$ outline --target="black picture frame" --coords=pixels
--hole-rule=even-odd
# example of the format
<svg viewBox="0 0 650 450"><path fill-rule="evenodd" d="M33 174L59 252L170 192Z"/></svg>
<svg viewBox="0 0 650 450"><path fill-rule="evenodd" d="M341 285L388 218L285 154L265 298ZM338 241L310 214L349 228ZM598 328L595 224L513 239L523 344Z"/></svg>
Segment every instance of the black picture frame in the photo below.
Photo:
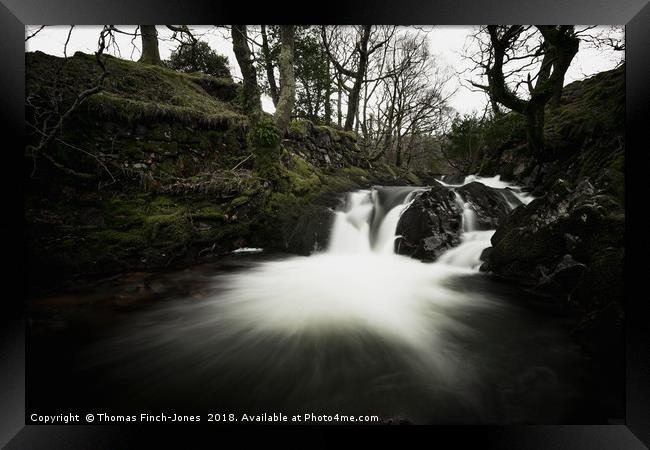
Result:
<svg viewBox="0 0 650 450"><path fill-rule="evenodd" d="M454 446L471 444L489 448L536 449L636 449L650 446L650 323L642 276L633 276L631 268L644 266L642 259L648 246L647 230L636 233L633 229L643 227L644 194L643 157L648 147L644 124L648 119L650 68L650 5L647 0L544 0L508 0L488 1L466 0L418 1L331 2L301 6L268 2L258 5L243 2L151 0L132 1L68 0L0 0L0 75L2 143L3 152L0 160L4 217L1 226L4 239L4 260L10 262L2 273L5 290L0 306L0 444L9 449L36 448L142 448L152 434L167 439L172 432L187 442L188 434L195 436L197 426L155 427L79 426L25 425L25 334L23 314L24 271L25 263L22 246L8 246L23 236L22 157L24 122L24 87L25 81L24 26L28 24L181 23L193 24L254 23L309 23L438 24L442 25L523 23L622 24L626 25L626 290L626 415L625 424L560 426L507 426L417 427L416 433L429 442L453 442ZM264 431L273 433L276 428L263 427Z"/></svg>

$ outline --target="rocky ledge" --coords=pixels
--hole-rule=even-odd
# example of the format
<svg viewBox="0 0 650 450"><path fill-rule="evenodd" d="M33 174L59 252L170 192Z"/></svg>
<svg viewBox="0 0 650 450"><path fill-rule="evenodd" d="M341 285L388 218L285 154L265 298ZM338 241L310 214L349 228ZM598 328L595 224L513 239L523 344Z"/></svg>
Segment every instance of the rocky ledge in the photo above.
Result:
<svg viewBox="0 0 650 450"><path fill-rule="evenodd" d="M450 248L459 244L462 230L463 208L469 208L473 213L475 230L495 229L511 210L521 205L521 201L508 189L493 189L479 182L473 182L463 186L451 188L434 181L430 188L418 195L402 215L398 223L396 232L399 237L396 241L396 249L397 253L425 261L433 261Z"/></svg>
<svg viewBox="0 0 650 450"><path fill-rule="evenodd" d="M594 187L587 177L572 189L566 180L557 180L549 193L507 216L493 236L491 241L493 246L485 251L482 257L485 262L482 269L533 288L538 291L561 297L565 296L572 305L585 310L592 310L604 307L613 301L620 303L622 294L622 277L624 253L623 238L625 219L623 208L614 197Z"/></svg>

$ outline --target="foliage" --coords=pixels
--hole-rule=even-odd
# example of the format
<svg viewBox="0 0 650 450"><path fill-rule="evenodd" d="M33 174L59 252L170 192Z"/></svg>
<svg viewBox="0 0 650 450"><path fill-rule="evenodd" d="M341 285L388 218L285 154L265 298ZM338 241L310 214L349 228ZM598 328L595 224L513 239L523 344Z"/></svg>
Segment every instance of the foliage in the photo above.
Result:
<svg viewBox="0 0 650 450"><path fill-rule="evenodd" d="M200 72L209 75L221 78L232 78L228 68L229 62L227 57L216 53L205 41L199 41L192 45L187 44L181 45L173 51L168 61L164 61L167 68L186 73Z"/></svg>
<svg viewBox="0 0 650 450"><path fill-rule="evenodd" d="M331 81L329 73L326 54L321 43L318 28L311 26L296 26L294 42L294 66L296 82L296 97L293 115L302 118L306 118L315 123L325 122L324 111L326 99L325 95ZM267 31L270 61L275 70L279 65L280 47L280 32L278 26L268 26ZM258 77L262 92L271 96L271 86L265 71L266 56L261 48L256 59Z"/></svg>
<svg viewBox="0 0 650 450"><path fill-rule="evenodd" d="M252 142L255 147L270 148L278 146L280 141L280 134L274 123L267 117L262 118L256 127L252 132Z"/></svg>
<svg viewBox="0 0 650 450"><path fill-rule="evenodd" d="M444 145L442 147L442 152L450 165L462 174L466 175L479 170L478 166L488 151L498 149L509 143L519 141L525 138L525 123L522 115L510 113L500 117L480 117L475 114L473 115L456 116L451 125L451 131L447 134Z"/></svg>
<svg viewBox="0 0 650 450"><path fill-rule="evenodd" d="M295 115L299 117L305 117L315 122L324 122L324 110L325 102L330 100L325 98L330 80L326 54L321 44L317 29L312 27L297 27L295 46L296 77L297 83L296 96Z"/></svg>

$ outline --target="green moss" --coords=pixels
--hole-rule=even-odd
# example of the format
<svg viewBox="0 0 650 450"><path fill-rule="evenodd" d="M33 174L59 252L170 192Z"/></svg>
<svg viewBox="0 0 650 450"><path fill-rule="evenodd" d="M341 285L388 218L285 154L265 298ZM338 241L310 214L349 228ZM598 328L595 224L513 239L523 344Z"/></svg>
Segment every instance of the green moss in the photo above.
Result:
<svg viewBox="0 0 650 450"><path fill-rule="evenodd" d="M254 168L257 174L264 179L268 180L275 184L280 174L281 168L280 156L282 151L280 144L280 135L279 131L271 119L264 116L250 133L249 140L255 156Z"/></svg>
<svg viewBox="0 0 650 450"><path fill-rule="evenodd" d="M608 189L618 200L622 204L624 204L625 194L625 166L624 153L621 152L613 161L609 166L607 175L609 179Z"/></svg>
<svg viewBox="0 0 650 450"><path fill-rule="evenodd" d="M106 56L106 67L109 73L104 82L102 92L88 98L83 107L101 117L125 121L130 123L146 121L167 121L171 122L196 123L209 128L222 128L229 122L245 122L245 117L234 111L233 105L209 94L204 87L210 84L218 84L223 88L228 82L222 79L207 82L208 76L202 75L183 74L163 67L142 64L113 57ZM94 56L78 52L66 60L38 52L26 54L26 90L33 94L47 96L54 88L54 80L58 78L60 88L62 86L63 108L72 103L80 91L95 85L101 72ZM60 69L60 75L54 75ZM232 91L235 85L231 83Z"/></svg>
<svg viewBox="0 0 650 450"><path fill-rule="evenodd" d="M236 198L230 202L230 206L233 207L237 207L245 204L249 202L250 198L246 195L243 195Z"/></svg>
<svg viewBox="0 0 650 450"><path fill-rule="evenodd" d="M397 177L396 171L395 171L394 167L391 167L391 164L387 163L383 163L381 166L393 177Z"/></svg>
<svg viewBox="0 0 650 450"><path fill-rule="evenodd" d="M288 132L291 137L300 139L306 137L308 132L307 127L307 122L303 120L294 120L289 123Z"/></svg>
<svg viewBox="0 0 650 450"><path fill-rule="evenodd" d="M355 166L351 167L347 167L342 169L342 172L350 175L362 177L368 177L369 175L368 171L359 167L353 167Z"/></svg>
<svg viewBox="0 0 650 450"><path fill-rule="evenodd" d="M411 172L408 172L405 177L407 180L417 186L421 186L423 184L421 180L418 176Z"/></svg>

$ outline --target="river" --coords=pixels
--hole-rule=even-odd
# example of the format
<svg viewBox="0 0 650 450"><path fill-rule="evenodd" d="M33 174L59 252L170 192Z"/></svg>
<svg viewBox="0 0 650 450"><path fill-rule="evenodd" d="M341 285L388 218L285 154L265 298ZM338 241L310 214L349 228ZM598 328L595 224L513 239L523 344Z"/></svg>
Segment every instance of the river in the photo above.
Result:
<svg viewBox="0 0 650 450"><path fill-rule="evenodd" d="M435 263L425 263L394 253L398 217L423 188L401 187L377 187L349 193L336 213L327 250L304 257L244 249L215 262L180 271L128 274L97 282L61 296L36 299L31 302L28 345L28 404L44 412L72 408L89 408L120 414L164 411L182 414L234 413L331 414L368 414L420 424L587 423L603 419L592 415L589 361L568 335L574 318L535 294L501 282L479 271L481 253L495 230L476 230L470 205L457 196L463 208L461 245L446 252ZM502 189L500 179L472 179ZM515 190L525 204L531 198Z"/></svg>

